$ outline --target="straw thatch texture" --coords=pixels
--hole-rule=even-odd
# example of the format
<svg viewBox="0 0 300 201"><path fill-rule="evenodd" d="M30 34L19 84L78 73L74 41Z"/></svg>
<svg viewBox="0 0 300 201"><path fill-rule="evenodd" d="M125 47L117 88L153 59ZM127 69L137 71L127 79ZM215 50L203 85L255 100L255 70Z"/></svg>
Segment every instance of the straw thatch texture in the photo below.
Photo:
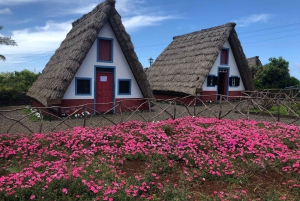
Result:
<svg viewBox="0 0 300 201"><path fill-rule="evenodd" d="M129 35L127 33L121 21L121 17L115 9L115 0L106 0L97 6L90 12L79 19L72 23L73 27L49 61L37 80L29 90L27 95L35 99L44 105L47 106L54 104L59 104L76 73L81 65L97 37L105 22L109 21L124 54L141 90L144 97L148 98L152 98L153 96L150 86L147 80L141 64L139 62Z"/></svg>
<svg viewBox="0 0 300 201"><path fill-rule="evenodd" d="M179 36L173 38L173 40L169 46L161 53L154 63L146 72L152 90L159 91L170 91L183 93L192 95L196 95L196 89L201 89L203 84L226 40L229 40L233 53L241 75L242 80L245 86L246 90L253 90L254 88L248 67L247 61L243 52L240 42L234 29L236 23L228 23L224 25L202 30Z"/></svg>
<svg viewBox="0 0 300 201"><path fill-rule="evenodd" d="M258 66L262 66L262 64L259 58L259 56L254 56L256 57L252 57L247 59L248 63L248 66L251 67Z"/></svg>

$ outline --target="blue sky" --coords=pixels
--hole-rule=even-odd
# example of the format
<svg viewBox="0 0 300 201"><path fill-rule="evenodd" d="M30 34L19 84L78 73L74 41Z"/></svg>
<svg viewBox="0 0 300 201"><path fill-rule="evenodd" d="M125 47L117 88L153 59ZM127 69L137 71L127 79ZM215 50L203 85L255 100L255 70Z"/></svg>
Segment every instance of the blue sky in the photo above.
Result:
<svg viewBox="0 0 300 201"><path fill-rule="evenodd" d="M131 37L140 61L145 68L149 66L148 60L151 56L154 60L167 46L175 36L231 22L237 22L236 30L247 58L255 56L259 56L263 64L267 64L270 57L282 57L289 62L290 74L300 80L300 0L217 0L116 0L116 8L122 17L123 23ZM20 71L26 69L37 72L41 72L70 29L72 22L91 10L103 0L0 0L0 25L4 27L0 32L1 36L11 36L19 45L15 47L7 46L0 46L0 53L7 57L6 62L0 61L0 72Z"/></svg>

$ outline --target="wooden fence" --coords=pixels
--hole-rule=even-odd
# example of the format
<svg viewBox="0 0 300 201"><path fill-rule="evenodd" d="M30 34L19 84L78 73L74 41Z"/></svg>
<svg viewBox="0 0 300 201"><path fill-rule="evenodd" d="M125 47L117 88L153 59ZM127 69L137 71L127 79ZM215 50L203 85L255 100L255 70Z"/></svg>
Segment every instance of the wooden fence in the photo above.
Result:
<svg viewBox="0 0 300 201"><path fill-rule="evenodd" d="M18 108L7 110L0 110L0 133L6 133L10 134L21 133L44 133L69 129L77 126L86 127L94 127L116 125L126 121L135 120L147 122L159 121L171 118L174 119L186 116L205 117L211 117L221 119L227 118L232 119L239 119L277 122L281 122L289 124L299 124L300 116L300 96L299 92L294 90L274 91L246 91L240 96L229 97L222 95L217 95L220 97L218 101L202 101L202 96L194 96L180 97L168 100L150 99L142 99L143 103L137 107L133 108L127 107L123 101L116 102L111 109L103 113L101 113L95 110L95 104L90 104L75 106L70 114L56 115L54 111L67 108L59 107ZM147 105L148 110L140 110ZM190 100L188 103L184 100Z"/></svg>

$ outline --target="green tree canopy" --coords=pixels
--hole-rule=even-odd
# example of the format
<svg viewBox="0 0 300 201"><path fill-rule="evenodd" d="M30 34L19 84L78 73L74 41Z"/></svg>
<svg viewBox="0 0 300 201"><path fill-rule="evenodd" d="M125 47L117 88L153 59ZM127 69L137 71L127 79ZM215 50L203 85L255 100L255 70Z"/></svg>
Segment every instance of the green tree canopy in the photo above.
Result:
<svg viewBox="0 0 300 201"><path fill-rule="evenodd" d="M27 92L28 90L32 85L40 74L41 73L35 73L25 69L25 70L19 72L17 71L4 73L0 73L0 91L10 91L12 90L20 92Z"/></svg>
<svg viewBox="0 0 300 201"><path fill-rule="evenodd" d="M289 62L285 60L281 57L277 58L269 58L270 62L266 64L257 72L255 77L254 80L254 84L257 90L258 89L281 89L287 87L300 85L300 81L294 77L291 77L289 71Z"/></svg>
<svg viewBox="0 0 300 201"><path fill-rule="evenodd" d="M6 45L17 46L17 44L13 39L12 41L11 37L4 37L0 36L0 45ZM6 59L4 55L0 54L0 60L1 60L5 61ZM2 28L4 27L0 26L0 30L2 30Z"/></svg>

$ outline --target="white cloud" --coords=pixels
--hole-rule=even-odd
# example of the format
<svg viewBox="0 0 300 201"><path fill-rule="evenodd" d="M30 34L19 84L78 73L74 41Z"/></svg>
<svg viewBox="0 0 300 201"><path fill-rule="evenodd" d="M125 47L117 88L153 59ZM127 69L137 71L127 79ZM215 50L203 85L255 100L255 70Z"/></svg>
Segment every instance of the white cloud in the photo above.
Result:
<svg viewBox="0 0 300 201"><path fill-rule="evenodd" d="M118 12L122 13L123 17L125 15L131 14L129 15L135 14L139 14L145 10L149 8L142 8L140 5L146 2L143 0L117 0L116 3L116 8L118 11Z"/></svg>
<svg viewBox="0 0 300 201"><path fill-rule="evenodd" d="M0 14L12 14L12 11L8 8L3 8L5 9L0 9Z"/></svg>
<svg viewBox="0 0 300 201"><path fill-rule="evenodd" d="M131 31L135 30L140 27L150 26L154 26L159 25L159 23L163 21L177 18L177 17L169 15L170 16L156 16L138 15L140 16L135 16L127 18L122 19L124 25L127 31Z"/></svg>
<svg viewBox="0 0 300 201"><path fill-rule="evenodd" d="M0 0L0 5L13 5L32 2L36 2L39 0Z"/></svg>
<svg viewBox="0 0 300 201"><path fill-rule="evenodd" d="M1 63L8 65L12 63L25 63L34 60L38 60L39 58L50 57L64 39L71 28L72 19L68 21L59 23L52 21L47 21L44 26L31 27L26 29L12 31L11 38L17 42L18 46L1 46L1 50L0 54L3 54L7 58L6 62ZM142 6L145 2L144 0L116 0L116 8L122 17L123 23L127 31L133 31L139 28L149 26L155 26L159 25L164 21L179 18L172 15L168 15L161 11L160 9L152 7ZM74 4L67 4L70 0L60 1L62 0L50 0L54 2L64 3L68 8L61 6L61 9L65 11L63 15L70 14L85 14L92 10L99 2L95 0L79 0L74 2ZM0 0L0 5L8 2L12 4L17 4L35 2L48 2L45 0ZM32 19L24 19L23 24L29 21ZM70 9L70 5L74 8Z"/></svg>
<svg viewBox="0 0 300 201"><path fill-rule="evenodd" d="M299 62L295 62L294 65L295 67L300 68L300 63Z"/></svg>
<svg viewBox="0 0 300 201"><path fill-rule="evenodd" d="M31 58L28 58L29 61L36 54L40 54L46 52L52 52L58 48L61 42L65 39L66 35L71 29L71 20L66 22L58 23L51 21L46 22L45 26L32 28L33 29L26 29L13 31L11 37L14 41L15 40L18 46L1 46L1 54L7 57L7 62L15 61L13 62L16 63L26 61L26 55L31 55Z"/></svg>
<svg viewBox="0 0 300 201"><path fill-rule="evenodd" d="M72 10L68 10L70 11L67 13L78 14L85 14L89 12L94 9L94 8L98 5L94 3L86 6L79 6L76 8Z"/></svg>
<svg viewBox="0 0 300 201"><path fill-rule="evenodd" d="M237 24L239 26L247 26L253 23L264 22L268 22L268 20L273 16L269 14L254 14L249 16L248 16L240 18L241 19L235 20L234 20Z"/></svg>

